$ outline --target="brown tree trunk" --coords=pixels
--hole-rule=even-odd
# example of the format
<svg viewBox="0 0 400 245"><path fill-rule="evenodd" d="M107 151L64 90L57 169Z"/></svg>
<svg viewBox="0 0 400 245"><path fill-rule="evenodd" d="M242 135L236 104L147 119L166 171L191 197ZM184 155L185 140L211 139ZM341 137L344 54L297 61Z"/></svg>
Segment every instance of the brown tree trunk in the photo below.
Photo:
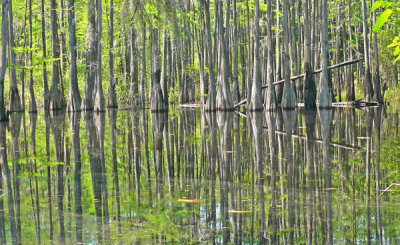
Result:
<svg viewBox="0 0 400 245"><path fill-rule="evenodd" d="M96 56L97 52L96 47L97 47L96 38L96 23L95 0L88 0L88 27L86 31L87 35L86 54L86 76L84 96L82 103L81 109L85 111L93 110L94 104L94 98L93 94L94 90L96 75Z"/></svg>
<svg viewBox="0 0 400 245"><path fill-rule="evenodd" d="M380 79L379 62L378 43L377 33L375 33L373 34L374 44L374 88L373 86L374 94L374 100L380 103L381 104L383 104L383 100L381 88ZM374 24L376 21L376 11L373 12L373 16Z"/></svg>
<svg viewBox="0 0 400 245"><path fill-rule="evenodd" d="M267 82L268 86L266 96L265 102L265 106L267 110L275 110L277 107L277 102L276 98L274 84L273 86L275 76L274 73L273 46L273 41L272 26L273 22L272 9L272 0L268 0L267 23L267 58Z"/></svg>
<svg viewBox="0 0 400 245"><path fill-rule="evenodd" d="M364 91L365 101L372 101L373 99L373 87L371 79L370 62L369 53L370 49L369 46L368 33L369 33L367 21L367 11L366 0L362 0L362 8L363 28L363 34L364 54L365 68L365 72Z"/></svg>
<svg viewBox="0 0 400 245"><path fill-rule="evenodd" d="M303 92L304 98L305 108L316 108L316 88L314 79L312 73L313 69L311 59L312 59L311 44L310 20L310 0L303 0L304 18L304 72L305 72Z"/></svg>
<svg viewBox="0 0 400 245"><path fill-rule="evenodd" d="M142 33L142 60L141 79L141 103L143 107L145 103L146 93L146 85L147 81L146 74L146 24L147 23L143 22Z"/></svg>
<svg viewBox="0 0 400 245"><path fill-rule="evenodd" d="M80 111L81 102L81 98L78 86L77 69L77 55L76 46L75 23L75 0L68 0L68 12L69 34L69 38L70 60L70 85L69 90L68 107L68 111Z"/></svg>
<svg viewBox="0 0 400 245"><path fill-rule="evenodd" d="M42 38L42 50L43 58L44 60L47 56L46 41L46 36L45 29L46 31L45 25L46 27L45 20L45 5L44 1L46 0L42 0L41 3L41 18L42 30L41 34ZM45 62L43 62L43 78L44 92L43 97L44 95L44 108L47 110L49 107L49 92L48 83L47 70L46 66L47 66Z"/></svg>
<svg viewBox="0 0 400 245"><path fill-rule="evenodd" d="M15 66L16 64L14 48L15 47L14 40L14 32L12 6L12 0L9 1L8 16L8 21L9 31L8 35L9 45L9 51L11 63L9 67L10 75L9 101L9 111L12 112L18 112L22 110L21 106L21 102L18 90L18 87L16 79L16 71Z"/></svg>
<svg viewBox="0 0 400 245"><path fill-rule="evenodd" d="M354 67L355 66L351 65L347 67L347 80L346 78L347 85L346 96L347 101L355 101L355 97L354 80ZM349 17L348 24L348 40L352 40L352 24L351 26L352 19L351 12L352 14L351 7L352 0L348 0L348 19ZM348 53L349 59L351 59L353 54L352 53L352 44L348 44Z"/></svg>
<svg viewBox="0 0 400 245"><path fill-rule="evenodd" d="M321 28L321 41L322 63L322 74L320 80L319 91L318 96L319 108L328 108L332 107L332 99L329 90L328 79L329 81L329 73L328 69L329 55L328 51L329 47L328 40L328 15L327 0L321 0L321 15L322 19Z"/></svg>
<svg viewBox="0 0 400 245"><path fill-rule="evenodd" d="M205 14L205 21L206 43L206 49L208 53L207 56L208 60L207 61L209 69L209 85L207 101L207 110L212 111L216 110L216 88L214 72L214 60L213 49L211 33L211 23L209 9L210 1L208 0L204 0Z"/></svg>
<svg viewBox="0 0 400 245"><path fill-rule="evenodd" d="M37 110L36 100L35 97L33 85L33 69L30 69L29 91L30 97L29 108L29 112L36 112ZM32 0L29 0L29 26L30 24L29 31L29 46L30 50L29 54L30 64L31 68L33 64L32 59L33 58L32 53L32 46L33 42L32 33ZM23 98L23 102L24 104L24 100ZM23 91L22 91L23 93L25 92Z"/></svg>
<svg viewBox="0 0 400 245"><path fill-rule="evenodd" d="M58 110L62 109L62 102L60 98L60 94L58 89L59 79L60 79L59 74L59 60L54 60L52 63L52 83L49 96L49 110ZM57 10L56 0L51 0L51 19L52 41L52 58L54 59L58 59L59 57L58 44L58 36L57 38L58 32L57 19L57 15L56 8Z"/></svg>
<svg viewBox="0 0 400 245"><path fill-rule="evenodd" d="M168 107L168 84L167 69L167 65L168 49L169 37L166 31L165 29L163 34L164 38L163 45L163 57L161 75L160 80L160 84L162 91L163 95L163 99L166 107Z"/></svg>
<svg viewBox="0 0 400 245"><path fill-rule="evenodd" d="M3 0L2 3L2 13L1 34L1 50L0 83L0 121L5 121L8 119L6 115L5 103L4 96L4 89L5 81L6 65L7 61L6 57L7 53L8 28L8 8L9 0Z"/></svg>
<svg viewBox="0 0 400 245"><path fill-rule="evenodd" d="M292 109L296 107L297 105L296 106L297 101L295 92L290 81L290 77L289 54L289 20L288 16L289 12L288 0L284 0L284 5L283 9L284 13L284 26L283 30L284 34L284 50L283 54L284 62L284 79L285 79L283 91L282 102L282 108L285 109Z"/></svg>
<svg viewBox="0 0 400 245"><path fill-rule="evenodd" d="M221 58L219 73L219 80L218 78L219 90L217 91L216 104L216 108L220 110L230 110L234 109L229 88L229 60L227 56L228 55L226 41L226 35L224 34L223 15L223 0L218 0L219 7L218 22L218 33L219 37L218 41ZM229 25L228 27L229 20L226 21L225 32L228 32ZM230 6L230 0L226 0L226 6ZM230 12L229 7L225 11ZM229 17L229 13L226 13L227 17Z"/></svg>
<svg viewBox="0 0 400 245"><path fill-rule="evenodd" d="M260 62L259 52L260 52L259 29L259 0L255 0L255 4L254 27L254 63L253 80L252 91L250 99L250 103L248 105L250 110L254 111L257 110L261 110L263 109L261 89L261 85Z"/></svg>
<svg viewBox="0 0 400 245"><path fill-rule="evenodd" d="M107 106L110 108L117 108L118 106L116 95L115 88L117 81L115 77L114 76L114 55L113 57L114 49L114 13L113 0L110 0L109 6L110 10L109 16L110 20L109 31L109 82L108 93Z"/></svg>
<svg viewBox="0 0 400 245"><path fill-rule="evenodd" d="M150 104L150 109L153 111L163 111L166 109L165 106L163 95L160 83L160 63L159 59L160 55L159 44L159 36L158 29L152 26L151 35L151 54L152 58L151 67L151 81Z"/></svg>
<svg viewBox="0 0 400 245"><path fill-rule="evenodd" d="M97 0L97 48L96 46L97 52L96 78L95 80L96 84L94 85L96 86L94 100L94 111L98 112L101 111L105 111L105 103L103 91L102 80L102 48L101 44L102 30L102 0Z"/></svg>
<svg viewBox="0 0 400 245"><path fill-rule="evenodd" d="M238 40L237 42L238 36L238 32L237 13L236 0L233 0L233 28L232 33L233 45L233 74L232 81L233 79L232 85L233 83L232 94L232 99L235 103L239 102L240 98L239 86L238 77Z"/></svg>

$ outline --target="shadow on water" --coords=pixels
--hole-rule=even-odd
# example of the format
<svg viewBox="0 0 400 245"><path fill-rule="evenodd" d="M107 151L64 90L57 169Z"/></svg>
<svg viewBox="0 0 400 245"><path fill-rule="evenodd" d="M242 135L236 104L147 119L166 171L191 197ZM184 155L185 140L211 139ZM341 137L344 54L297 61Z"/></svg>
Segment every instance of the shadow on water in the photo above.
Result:
<svg viewBox="0 0 400 245"><path fill-rule="evenodd" d="M9 123L0 123L0 243L6 243L98 243L175 243L204 242L221 244L232 243L283 244L396 243L399 236L397 191L388 192L380 198L381 190L385 188L400 170L391 157L400 155L392 146L400 141L398 134L398 115L390 113L381 108L371 108L364 111L352 109L318 110L289 110L269 112L250 112L245 115L232 112L205 113L199 110L173 110L162 113L151 113L145 110L129 111L110 110L105 113L89 113L11 114Z"/></svg>

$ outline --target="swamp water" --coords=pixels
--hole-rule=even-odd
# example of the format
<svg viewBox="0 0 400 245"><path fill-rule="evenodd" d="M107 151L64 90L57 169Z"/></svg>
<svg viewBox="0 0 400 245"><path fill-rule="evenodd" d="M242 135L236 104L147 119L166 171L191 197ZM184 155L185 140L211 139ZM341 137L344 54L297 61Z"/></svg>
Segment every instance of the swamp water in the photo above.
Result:
<svg viewBox="0 0 400 245"><path fill-rule="evenodd" d="M235 112L202 113L198 110L171 110L167 113L154 114L144 110L132 111L110 111L100 114L87 113L75 114L11 114L9 122L0 124L0 156L2 176L0 191L0 243L20 242L24 244L45 243L120 243L124 244L173 243L297 244L315 244L400 243L400 187L394 187L380 197L382 190L400 177L399 115L379 108L362 109L338 109L333 110L307 111L301 110L239 114Z"/></svg>

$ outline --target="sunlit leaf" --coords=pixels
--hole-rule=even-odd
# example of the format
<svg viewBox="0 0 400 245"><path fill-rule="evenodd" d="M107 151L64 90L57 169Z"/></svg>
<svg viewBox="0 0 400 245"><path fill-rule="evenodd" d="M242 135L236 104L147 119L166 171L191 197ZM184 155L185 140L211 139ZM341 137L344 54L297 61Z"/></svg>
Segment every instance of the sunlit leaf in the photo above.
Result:
<svg viewBox="0 0 400 245"><path fill-rule="evenodd" d="M373 30L375 33L379 31L381 28L386 22L389 17L393 12L394 11L390 9L386 9L378 18L374 26L373 25Z"/></svg>

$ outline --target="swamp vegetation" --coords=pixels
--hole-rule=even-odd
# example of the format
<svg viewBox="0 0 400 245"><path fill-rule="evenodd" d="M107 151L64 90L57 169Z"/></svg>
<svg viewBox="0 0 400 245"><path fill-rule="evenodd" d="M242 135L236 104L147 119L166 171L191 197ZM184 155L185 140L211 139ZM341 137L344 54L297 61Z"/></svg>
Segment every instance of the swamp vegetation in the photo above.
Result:
<svg viewBox="0 0 400 245"><path fill-rule="evenodd" d="M399 243L399 187L383 191L393 183L398 183L400 154L399 117L400 4L396 1L304 0L163 0L1 0L0 111L0 244L55 243L146 243L286 244Z"/></svg>

